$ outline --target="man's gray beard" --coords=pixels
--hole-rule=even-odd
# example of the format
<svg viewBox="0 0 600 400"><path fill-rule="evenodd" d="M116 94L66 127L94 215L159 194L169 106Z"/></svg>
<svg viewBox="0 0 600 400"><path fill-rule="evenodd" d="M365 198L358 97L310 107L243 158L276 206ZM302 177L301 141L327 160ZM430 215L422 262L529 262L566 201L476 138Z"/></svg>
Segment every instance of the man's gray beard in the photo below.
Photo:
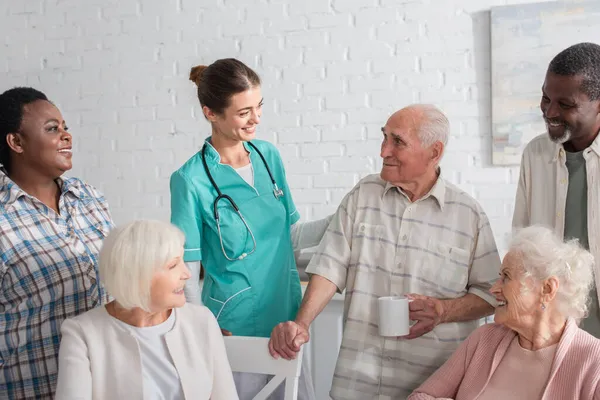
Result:
<svg viewBox="0 0 600 400"><path fill-rule="evenodd" d="M556 138L551 135L550 136L550 131L548 123L546 123L547 132L549 137L554 143L561 144L561 145L567 142L571 139L572 133L569 127L565 125L565 130L563 135L560 137Z"/></svg>

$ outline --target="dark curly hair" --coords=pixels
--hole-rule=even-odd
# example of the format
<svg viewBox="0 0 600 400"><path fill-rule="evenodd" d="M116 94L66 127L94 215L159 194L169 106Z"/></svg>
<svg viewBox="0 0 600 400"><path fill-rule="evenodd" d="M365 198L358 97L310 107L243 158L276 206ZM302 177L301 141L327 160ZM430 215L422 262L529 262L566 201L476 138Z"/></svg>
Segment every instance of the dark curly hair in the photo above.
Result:
<svg viewBox="0 0 600 400"><path fill-rule="evenodd" d="M0 163L9 173L10 165L10 149L7 142L7 137L9 133L14 133L20 130L23 117L23 110L26 105L39 100L49 101L45 94L35 89L28 87L17 87L6 91L0 95Z"/></svg>
<svg viewBox="0 0 600 400"><path fill-rule="evenodd" d="M571 46L564 50L554 57L549 66L547 71L558 75L569 76L583 76L583 81L581 87L581 91L587 95L591 101L600 100L600 45L593 43L584 42Z"/></svg>

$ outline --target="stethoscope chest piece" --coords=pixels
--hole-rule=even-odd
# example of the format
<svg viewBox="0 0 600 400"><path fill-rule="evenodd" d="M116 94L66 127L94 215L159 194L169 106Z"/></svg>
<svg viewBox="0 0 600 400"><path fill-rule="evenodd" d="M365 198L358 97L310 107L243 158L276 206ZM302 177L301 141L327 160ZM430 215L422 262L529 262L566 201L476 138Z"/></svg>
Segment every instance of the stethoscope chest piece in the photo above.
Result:
<svg viewBox="0 0 600 400"><path fill-rule="evenodd" d="M276 183L274 183L274 187L273 192L275 196L275 198L279 199L279 198L284 196L284 192L279 188L278 187Z"/></svg>

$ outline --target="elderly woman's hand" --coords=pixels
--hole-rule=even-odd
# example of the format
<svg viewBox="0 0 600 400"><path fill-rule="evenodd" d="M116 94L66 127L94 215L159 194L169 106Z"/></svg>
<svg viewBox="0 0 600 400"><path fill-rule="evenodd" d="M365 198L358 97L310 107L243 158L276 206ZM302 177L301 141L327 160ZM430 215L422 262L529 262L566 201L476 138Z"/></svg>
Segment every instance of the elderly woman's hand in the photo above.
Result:
<svg viewBox="0 0 600 400"><path fill-rule="evenodd" d="M443 306L441 300L432 297L415 294L410 294L406 296L412 301L409 304L409 319L418 322L410 328L410 333L406 336L403 337L406 339L413 339L419 337L432 330L441 322L443 311Z"/></svg>

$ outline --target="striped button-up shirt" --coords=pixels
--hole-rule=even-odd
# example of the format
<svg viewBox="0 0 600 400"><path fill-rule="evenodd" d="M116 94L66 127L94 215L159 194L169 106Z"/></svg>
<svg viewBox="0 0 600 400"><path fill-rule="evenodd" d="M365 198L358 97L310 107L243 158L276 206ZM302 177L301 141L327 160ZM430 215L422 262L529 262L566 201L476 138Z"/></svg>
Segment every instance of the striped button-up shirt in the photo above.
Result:
<svg viewBox="0 0 600 400"><path fill-rule="evenodd" d="M105 199L93 188L77 179L58 179L61 190L59 202L60 215L21 189L0 168L0 333L0 399L49 399L53 397L58 373L58 352L60 340L60 327L63 321L100 305L108 300L106 293L99 283L97 267L97 259L102 241L112 227L111 219Z"/></svg>
<svg viewBox="0 0 600 400"><path fill-rule="evenodd" d="M331 392L332 399L403 399L446 361L458 346L481 322L477 320L466 322L440 324L427 334L413 340L379 337L377 301L378 297L415 293L443 299L459 298L471 292L494 305L494 300L488 291L498 276L500 260L488 219L479 204L469 195L440 178L426 196L412 203L399 188L383 181L377 174L363 179L343 200L307 269L308 273L320 275L335 283L339 291L345 290L343 338L334 375Z"/></svg>

